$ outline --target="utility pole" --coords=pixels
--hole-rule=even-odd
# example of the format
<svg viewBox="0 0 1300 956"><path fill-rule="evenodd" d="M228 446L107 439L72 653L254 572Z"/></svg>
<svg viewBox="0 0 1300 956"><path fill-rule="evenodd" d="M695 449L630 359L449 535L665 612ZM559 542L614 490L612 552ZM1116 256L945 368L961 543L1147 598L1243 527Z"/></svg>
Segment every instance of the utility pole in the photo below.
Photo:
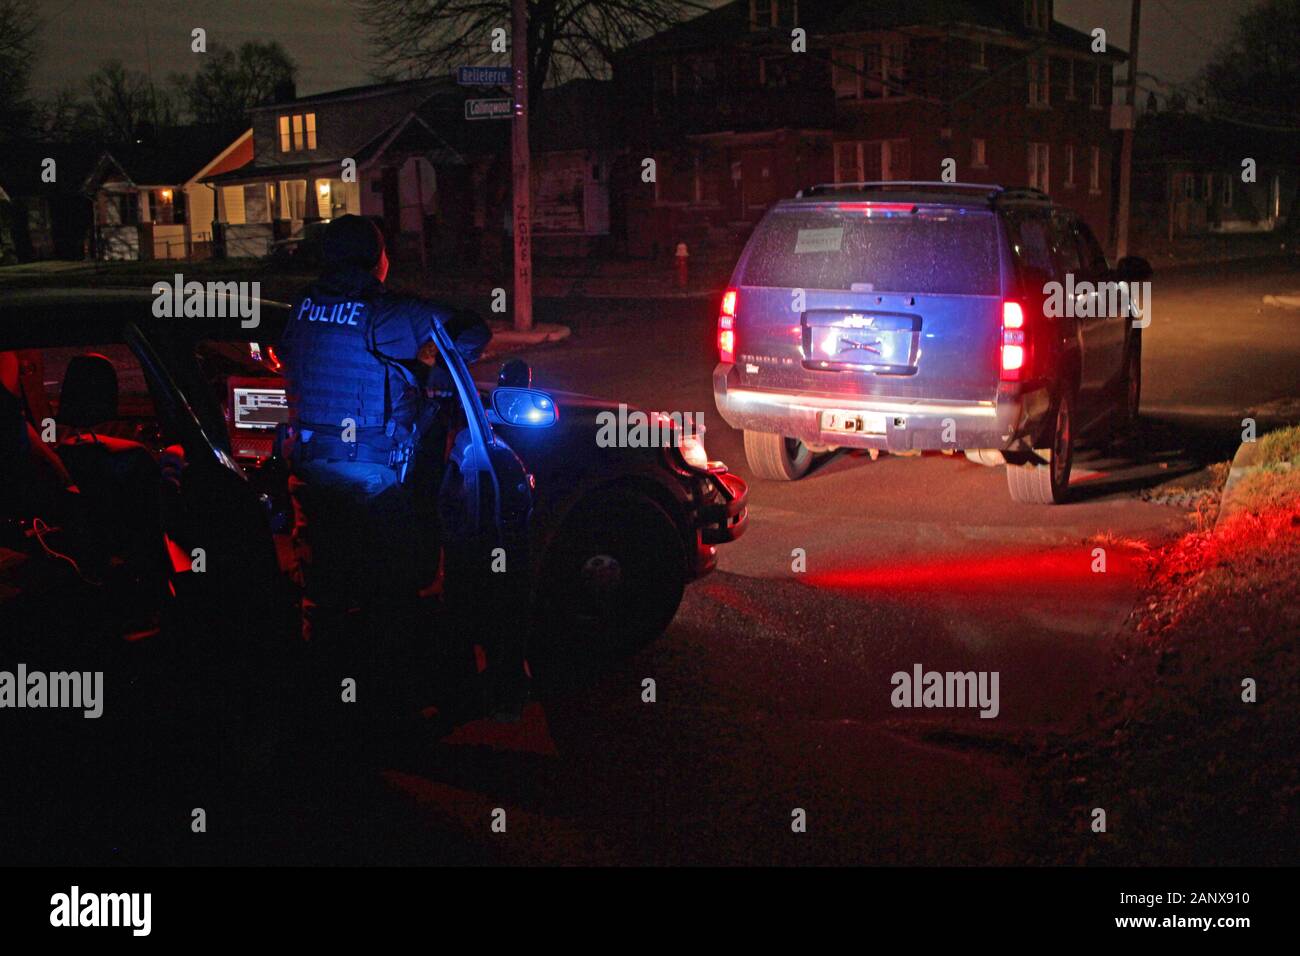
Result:
<svg viewBox="0 0 1300 956"><path fill-rule="evenodd" d="M1123 130L1116 243L1116 258L1121 259L1128 255L1128 238L1130 215L1133 141L1136 122L1136 86L1138 71L1138 59L1141 7L1141 0L1131 0L1130 45L1127 79L1126 98L1129 114Z"/></svg>
<svg viewBox="0 0 1300 956"><path fill-rule="evenodd" d="M529 65L528 54L528 0L513 0L511 43L512 66L514 75L512 133L512 214L514 253L514 328L518 331L528 331L533 327L532 309L531 232L530 158L528 124Z"/></svg>

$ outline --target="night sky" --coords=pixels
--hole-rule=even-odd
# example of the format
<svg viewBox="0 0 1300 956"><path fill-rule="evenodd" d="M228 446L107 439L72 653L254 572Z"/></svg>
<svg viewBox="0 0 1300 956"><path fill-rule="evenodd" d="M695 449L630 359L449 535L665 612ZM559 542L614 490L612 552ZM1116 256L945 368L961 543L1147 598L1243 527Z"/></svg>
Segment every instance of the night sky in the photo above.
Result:
<svg viewBox="0 0 1300 956"><path fill-rule="evenodd" d="M352 6L342 0L38 0L38 8L47 22L43 53L32 82L35 94L46 95L89 74L104 60L117 58L160 79L173 72L191 72L196 55L189 52L190 32L196 25L207 29L209 43L218 42L234 47L249 39L278 39L299 65L299 94L307 94L368 82L372 68L366 34ZM1227 35L1236 13L1252 5L1252 0L1146 0L1144 5L1141 68L1165 80L1180 81L1190 79L1208 57L1215 41ZM1056 19L1083 31L1102 25L1114 41L1127 49L1129 0L1056 0Z"/></svg>

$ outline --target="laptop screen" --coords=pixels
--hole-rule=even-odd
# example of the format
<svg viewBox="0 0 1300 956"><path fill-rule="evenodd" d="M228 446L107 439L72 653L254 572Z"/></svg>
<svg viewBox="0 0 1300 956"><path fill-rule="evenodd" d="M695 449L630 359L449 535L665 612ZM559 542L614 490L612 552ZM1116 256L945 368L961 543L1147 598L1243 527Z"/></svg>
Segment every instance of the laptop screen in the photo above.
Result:
<svg viewBox="0 0 1300 956"><path fill-rule="evenodd" d="M233 424L236 429L253 430L272 430L278 425L288 421L288 411L286 390L282 388L266 388L232 387L232 397Z"/></svg>

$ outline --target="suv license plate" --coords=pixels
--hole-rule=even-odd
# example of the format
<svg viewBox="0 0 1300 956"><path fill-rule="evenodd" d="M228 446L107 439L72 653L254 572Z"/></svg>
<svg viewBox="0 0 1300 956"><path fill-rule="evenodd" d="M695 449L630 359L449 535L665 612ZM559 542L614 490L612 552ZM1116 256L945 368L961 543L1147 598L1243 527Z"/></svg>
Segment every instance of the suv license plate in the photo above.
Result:
<svg viewBox="0 0 1300 956"><path fill-rule="evenodd" d="M864 413L855 411L825 410L821 412L820 423L822 431L845 433L860 433L876 435L884 435L886 431L886 416L881 413Z"/></svg>

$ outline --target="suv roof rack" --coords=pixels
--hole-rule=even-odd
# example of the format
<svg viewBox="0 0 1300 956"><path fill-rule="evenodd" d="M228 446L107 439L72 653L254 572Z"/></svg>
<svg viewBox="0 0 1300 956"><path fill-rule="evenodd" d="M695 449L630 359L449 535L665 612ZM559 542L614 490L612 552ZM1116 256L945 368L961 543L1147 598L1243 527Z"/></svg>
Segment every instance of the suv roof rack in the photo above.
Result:
<svg viewBox="0 0 1300 956"><path fill-rule="evenodd" d="M898 190L928 193L951 191L956 192L976 192L992 204L1002 200L1046 202L1052 202L1045 192L1032 187L1006 187L999 184L898 180L883 181L867 181L820 183L798 191L795 198L801 199L841 191L864 192Z"/></svg>

